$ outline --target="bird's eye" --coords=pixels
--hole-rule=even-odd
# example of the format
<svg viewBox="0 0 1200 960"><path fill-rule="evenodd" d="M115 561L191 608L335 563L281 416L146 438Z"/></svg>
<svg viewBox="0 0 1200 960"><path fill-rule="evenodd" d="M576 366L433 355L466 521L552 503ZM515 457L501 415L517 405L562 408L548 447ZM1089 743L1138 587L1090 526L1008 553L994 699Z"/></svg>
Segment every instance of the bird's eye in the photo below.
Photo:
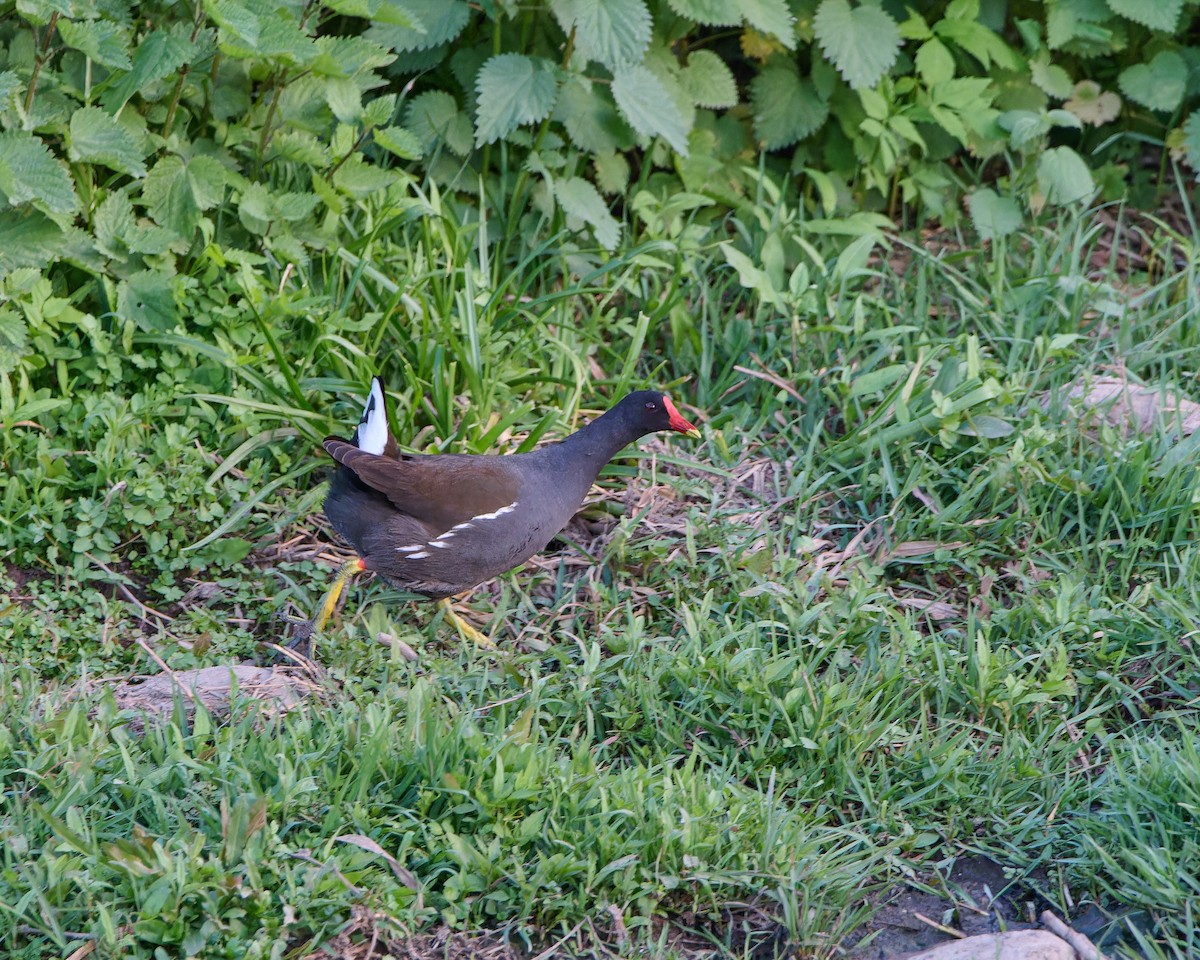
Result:
<svg viewBox="0 0 1200 960"><path fill-rule="evenodd" d="M656 403L652 402L647 402L645 405L645 409L649 410L653 410L657 409Z"/></svg>

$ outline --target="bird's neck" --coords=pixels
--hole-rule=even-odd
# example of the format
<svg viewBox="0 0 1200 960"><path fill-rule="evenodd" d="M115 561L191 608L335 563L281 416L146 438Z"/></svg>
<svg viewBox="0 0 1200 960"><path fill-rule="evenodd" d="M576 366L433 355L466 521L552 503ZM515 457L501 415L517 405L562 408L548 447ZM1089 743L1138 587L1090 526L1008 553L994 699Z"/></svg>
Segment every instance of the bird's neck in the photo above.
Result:
<svg viewBox="0 0 1200 960"><path fill-rule="evenodd" d="M613 409L597 418L566 438L552 449L565 460L585 462L594 467L593 480L603 466L625 447L642 436L642 432L632 427L620 411Z"/></svg>

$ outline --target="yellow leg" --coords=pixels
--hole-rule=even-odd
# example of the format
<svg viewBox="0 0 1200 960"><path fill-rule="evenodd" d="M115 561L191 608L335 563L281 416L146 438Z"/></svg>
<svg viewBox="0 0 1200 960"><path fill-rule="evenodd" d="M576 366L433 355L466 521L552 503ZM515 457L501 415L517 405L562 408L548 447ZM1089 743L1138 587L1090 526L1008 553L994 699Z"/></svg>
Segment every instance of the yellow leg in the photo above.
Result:
<svg viewBox="0 0 1200 960"><path fill-rule="evenodd" d="M496 649L496 644L487 636L473 627L458 615L447 597L439 602L445 612L446 617L455 627L464 641L470 641L484 649Z"/></svg>
<svg viewBox="0 0 1200 960"><path fill-rule="evenodd" d="M355 558L341 567L325 596L318 611L310 622L313 632L320 632L332 616L342 593L350 579L357 573L364 569L363 560Z"/></svg>

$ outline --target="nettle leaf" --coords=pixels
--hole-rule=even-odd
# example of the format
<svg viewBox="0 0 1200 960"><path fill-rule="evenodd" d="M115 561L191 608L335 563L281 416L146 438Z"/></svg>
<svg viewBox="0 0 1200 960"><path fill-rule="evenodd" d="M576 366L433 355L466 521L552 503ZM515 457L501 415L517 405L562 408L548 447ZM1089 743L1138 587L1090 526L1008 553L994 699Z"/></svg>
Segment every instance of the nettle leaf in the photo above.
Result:
<svg viewBox="0 0 1200 960"><path fill-rule="evenodd" d="M1095 184L1086 163L1073 149L1064 146L1049 149L1042 153L1037 166L1037 177L1039 188L1048 203L1063 205L1090 198L1095 193Z"/></svg>
<svg viewBox="0 0 1200 960"><path fill-rule="evenodd" d="M80 206L70 176L64 164L53 156L40 138L23 131L0 132L0 194L11 207L30 202L50 215L67 215L75 212Z"/></svg>
<svg viewBox="0 0 1200 960"><path fill-rule="evenodd" d="M1022 211L1016 201L1010 197L1003 197L988 188L982 188L970 194L967 199L969 209L975 229L984 240L994 240L1008 235L1014 232L1020 227L1022 220Z"/></svg>
<svg viewBox="0 0 1200 960"><path fill-rule="evenodd" d="M786 0L738 0L745 21L760 32L776 37L789 49L795 49L794 20Z"/></svg>
<svg viewBox="0 0 1200 960"><path fill-rule="evenodd" d="M847 0L822 0L813 22L814 32L824 54L836 67L851 88L860 89L874 87L893 64L900 50L901 38L897 24L882 8L868 5L852 8Z"/></svg>
<svg viewBox="0 0 1200 960"><path fill-rule="evenodd" d="M570 216L583 221L592 227L597 241L607 250L613 251L620 241L621 225L612 215L596 188L588 181L578 177L555 181L555 196L565 212Z"/></svg>
<svg viewBox="0 0 1200 960"><path fill-rule="evenodd" d="M362 199L386 190L396 182L399 175L395 171L387 170L368 162L361 155L354 154L333 175L333 182L340 191L354 198Z"/></svg>
<svg viewBox="0 0 1200 960"><path fill-rule="evenodd" d="M1116 119L1120 112L1122 100L1116 93L1102 90L1099 84L1089 79L1077 83L1074 87L1072 97L1063 104L1063 108L1071 113L1080 120L1098 126L1108 123Z"/></svg>
<svg viewBox="0 0 1200 960"><path fill-rule="evenodd" d="M190 238L199 222L203 211L216 205L223 198L227 177L224 167L215 158L204 156L193 157L186 163L179 156L169 155L160 159L148 173L142 187L142 200L154 221L184 239Z"/></svg>
<svg viewBox="0 0 1200 960"><path fill-rule="evenodd" d="M396 156L406 160L418 160L422 155L422 144L418 136L406 128L398 126L391 126L384 128L375 129L372 134L375 142Z"/></svg>
<svg viewBox="0 0 1200 960"><path fill-rule="evenodd" d="M477 79L478 100L475 138L477 146L493 142L506 136L520 125L539 122L552 112L557 96L556 66L550 60L509 53L491 57L480 70Z"/></svg>
<svg viewBox="0 0 1200 960"><path fill-rule="evenodd" d="M404 11L413 22L413 26L386 23L376 20L367 32L368 38L397 52L427 50L450 42L461 34L470 19L470 7L464 0L403 0Z"/></svg>
<svg viewBox="0 0 1200 960"><path fill-rule="evenodd" d="M129 54L130 40L129 31L121 25L107 20L75 21L71 20L59 20L57 26L58 32L67 45L82 52L93 61L114 69L128 70L132 64Z"/></svg>
<svg viewBox="0 0 1200 960"><path fill-rule="evenodd" d="M594 82L578 74L572 74L563 83L553 117L563 123L570 141L579 149L592 153L610 153L626 148L633 143L629 129L618 113L605 85Z"/></svg>
<svg viewBox="0 0 1200 960"><path fill-rule="evenodd" d="M1183 99L1187 87L1188 69L1183 57L1171 50L1162 50L1148 64L1142 63L1136 64L1122 71L1118 78L1120 89L1131 99L1153 110L1166 112L1174 110Z"/></svg>
<svg viewBox="0 0 1200 960"><path fill-rule="evenodd" d="M444 142L457 156L465 156L473 148L473 130L468 116L460 110L457 102L452 95L444 91L434 90L420 94L409 103L405 113L404 125L420 139L427 152L433 149L439 142Z"/></svg>
<svg viewBox="0 0 1200 960"><path fill-rule="evenodd" d="M665 87L654 73L644 66L638 65L623 70L614 76L612 91L617 107L633 129L643 137L661 136L681 155L686 156L688 151L687 139L689 127Z"/></svg>
<svg viewBox="0 0 1200 960"><path fill-rule="evenodd" d="M326 80L323 85L323 92L327 103L336 119L343 123L353 123L362 116L362 92L352 78L334 77Z"/></svg>
<svg viewBox="0 0 1200 960"><path fill-rule="evenodd" d="M732 107L738 103L737 85L731 71L718 54L708 50L696 50L689 54L686 66L679 72L679 81L692 102L698 106L716 109Z"/></svg>
<svg viewBox="0 0 1200 960"><path fill-rule="evenodd" d="M294 161L313 167L325 167L330 161L330 153L324 142L310 133L297 130L286 130L276 133L271 139L270 156Z"/></svg>
<svg viewBox="0 0 1200 960"><path fill-rule="evenodd" d="M765 149L772 150L789 146L819 129L826 121L829 111L828 103L819 97L813 84L799 78L792 66L769 66L752 80L750 90L755 136Z"/></svg>
<svg viewBox="0 0 1200 960"><path fill-rule="evenodd" d="M1194 169L1200 169L1200 109L1192 112L1185 123L1183 129L1184 136L1183 145L1186 151L1188 161Z"/></svg>
<svg viewBox="0 0 1200 960"><path fill-rule="evenodd" d="M732 26L740 24L743 19L739 5L735 0L667 0L668 5L677 15L702 25L713 26Z"/></svg>
<svg viewBox="0 0 1200 960"><path fill-rule="evenodd" d="M102 96L102 101L107 108L114 113L137 93L145 93L147 88L173 74L184 64L195 61L198 45L192 42L188 34L191 28L189 24L177 24L168 31L156 30L140 38L132 56L132 66L129 72L122 75Z"/></svg>
<svg viewBox="0 0 1200 960"><path fill-rule="evenodd" d="M140 178L146 174L144 159L147 149L144 138L125 127L105 111L97 107L85 107L75 111L71 118L69 129L69 157L74 162L100 163L113 170Z"/></svg>
<svg viewBox="0 0 1200 960"><path fill-rule="evenodd" d="M26 206L20 210L0 208L0 273L23 267L42 267L62 257L68 250L69 237L66 231L42 212Z"/></svg>
<svg viewBox="0 0 1200 960"><path fill-rule="evenodd" d="M402 5L391 0L326 0L323 5L341 14L360 17L378 23L413 28L419 26L417 19Z"/></svg>
<svg viewBox="0 0 1200 960"><path fill-rule="evenodd" d="M628 186L631 174L630 165L624 155L620 153L598 153L594 158L595 178L599 189L608 194L622 194Z"/></svg>
<svg viewBox="0 0 1200 960"><path fill-rule="evenodd" d="M552 0L551 9L565 32L569 34L574 27L576 49L588 60L599 62L614 72L623 65L640 62L651 39L652 21L644 0Z"/></svg>
<svg viewBox="0 0 1200 960"><path fill-rule="evenodd" d="M346 37L325 36L317 38L315 42L318 53L311 65L313 72L321 75L335 77L361 77L365 89L382 85L385 81L371 72L393 63L398 57L387 49L360 36Z"/></svg>
<svg viewBox="0 0 1200 960"><path fill-rule="evenodd" d="M1174 32L1183 6L1183 0L1108 0L1108 7L1117 14L1154 30Z"/></svg>
<svg viewBox="0 0 1200 960"><path fill-rule="evenodd" d="M0 311L0 374L12 373L19 367L24 359L28 341L28 327L22 316L10 307L2 307Z"/></svg>
<svg viewBox="0 0 1200 960"><path fill-rule="evenodd" d="M281 8L273 8L267 0L204 0L204 8L220 28L219 45L224 54L239 59L257 59L267 57L285 60L298 65L305 65L315 58L317 51L314 41L301 29L298 19Z"/></svg>

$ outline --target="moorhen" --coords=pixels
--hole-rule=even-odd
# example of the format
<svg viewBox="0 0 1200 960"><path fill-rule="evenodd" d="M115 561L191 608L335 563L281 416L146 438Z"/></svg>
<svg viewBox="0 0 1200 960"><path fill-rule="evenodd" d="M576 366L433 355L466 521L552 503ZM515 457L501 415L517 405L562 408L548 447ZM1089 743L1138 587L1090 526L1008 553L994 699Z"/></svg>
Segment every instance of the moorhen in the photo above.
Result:
<svg viewBox="0 0 1200 960"><path fill-rule="evenodd" d="M323 509L334 527L354 548L359 556L340 569L306 635L323 628L347 582L357 571L372 570L399 588L443 603L448 617L463 636L486 648L495 644L456 615L447 599L520 564L545 547L576 513L603 466L628 444L654 431L673 430L698 439L701 435L664 393L649 390L630 393L609 411L560 442L527 453L507 455L426 455L401 453L390 429L382 378L376 376L353 439L325 438L323 447L338 464Z"/></svg>

